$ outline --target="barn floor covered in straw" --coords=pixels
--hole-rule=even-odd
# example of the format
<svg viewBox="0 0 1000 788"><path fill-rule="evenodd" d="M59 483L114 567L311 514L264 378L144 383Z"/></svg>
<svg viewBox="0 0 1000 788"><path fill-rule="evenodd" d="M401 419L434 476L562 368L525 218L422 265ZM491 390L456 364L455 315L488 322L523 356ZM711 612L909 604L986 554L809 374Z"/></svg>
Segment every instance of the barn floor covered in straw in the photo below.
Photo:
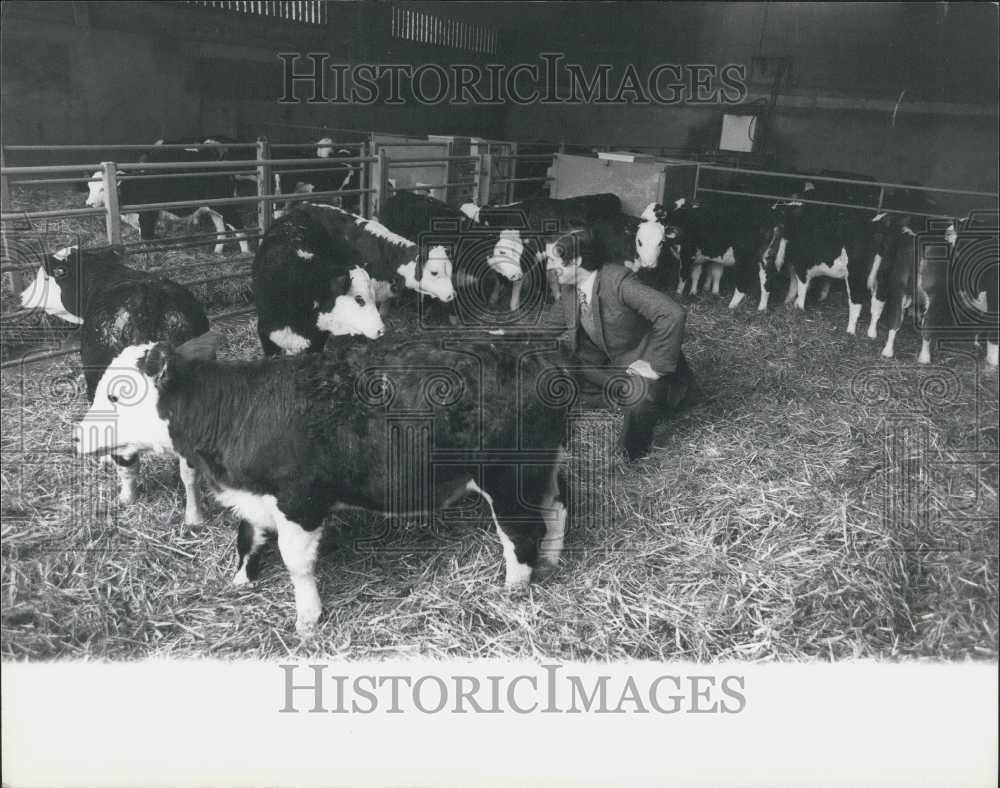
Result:
<svg viewBox="0 0 1000 788"><path fill-rule="evenodd" d="M879 358L881 343L845 334L846 296L837 286L828 300L799 313L780 305L760 314L751 302L730 313L725 296L685 297L689 310L686 352L707 396L703 404L660 426L652 455L634 465L616 461L598 493L610 502L610 516L570 517L563 562L557 574L519 594L504 592L501 548L486 521L473 524L387 522L382 517L354 515L329 519L317 571L324 610L316 637L302 642L295 633L292 585L273 545L265 549L261 580L246 588L229 585L235 566L235 518L205 495L208 521L197 529L183 526L183 495L174 461L145 459L137 504L117 507L115 474L93 459L79 460L69 453L70 424L87 408L76 354L5 371L2 384L3 426L2 654L13 659L227 656L252 659L323 654L357 659L418 655L434 657L539 657L569 660L674 659L822 660L848 658L996 658L998 652L997 377L969 342L938 353L931 367L915 364L919 337L907 326L897 341L897 361ZM225 358L260 357L253 315L221 321ZM398 311L383 342L413 328ZM238 294L226 292L210 310L240 303Z"/></svg>

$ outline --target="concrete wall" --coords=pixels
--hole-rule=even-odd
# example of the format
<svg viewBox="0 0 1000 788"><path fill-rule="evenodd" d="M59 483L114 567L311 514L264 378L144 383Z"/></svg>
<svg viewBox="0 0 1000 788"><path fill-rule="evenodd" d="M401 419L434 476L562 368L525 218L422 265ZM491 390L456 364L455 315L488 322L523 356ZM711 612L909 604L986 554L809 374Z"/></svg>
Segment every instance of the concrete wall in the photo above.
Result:
<svg viewBox="0 0 1000 788"><path fill-rule="evenodd" d="M331 62L470 62L470 54L390 39L386 26L387 7L365 3L329 3L330 24L311 26L170 3L50 2L6 2L3 30L2 138L5 144L142 143L159 138L219 133L250 140L263 133L291 141L309 140L311 132L290 127L300 125L418 134L481 134L503 128L504 107L428 107L412 103L402 106L356 106L277 103L283 88L280 52L329 52ZM38 163L48 157L18 153L17 163Z"/></svg>
<svg viewBox="0 0 1000 788"><path fill-rule="evenodd" d="M4 3L2 113L4 143L145 142L164 137L219 133L250 139L262 133L294 142L310 138L309 125L411 134L471 134L495 139L564 141L571 145L642 146L676 154L711 151L717 146L721 107L508 106L504 107L281 105L280 51L326 51L339 62L537 62L541 51L561 51L571 63L636 63L641 73L661 62L746 63L750 74L751 98L767 95L770 76L752 68L756 56L792 58L792 79L779 101L769 145L778 164L803 169L839 169L890 179L991 190L997 189L997 45L995 4L935 4L507 3L415 3L412 7L500 28L502 52L496 57L401 41L387 34L388 4L331 2L329 25L311 26L244 16L175 3L23 2ZM905 94L893 126L892 111L902 90ZM40 159L19 155L17 163L37 163Z"/></svg>
<svg viewBox="0 0 1000 788"><path fill-rule="evenodd" d="M538 63L540 52L555 51L586 67L608 62L618 71L633 62L643 75L660 63L745 64L752 102L768 98L773 77L757 58L790 58L791 72L778 100L767 153L776 165L804 170L832 169L867 174L879 178L996 191L998 166L998 63L997 6L991 3L631 3L627 5L586 3L566 11L563 22L532 38L519 38L519 58ZM717 153L723 106L535 106L508 108L505 137L617 148L647 148L672 155Z"/></svg>

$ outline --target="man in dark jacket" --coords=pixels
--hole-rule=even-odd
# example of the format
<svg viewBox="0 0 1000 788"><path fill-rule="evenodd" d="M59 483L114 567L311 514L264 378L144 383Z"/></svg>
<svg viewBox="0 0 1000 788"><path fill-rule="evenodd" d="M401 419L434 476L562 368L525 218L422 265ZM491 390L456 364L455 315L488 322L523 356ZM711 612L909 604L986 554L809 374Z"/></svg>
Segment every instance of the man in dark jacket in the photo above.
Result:
<svg viewBox="0 0 1000 788"><path fill-rule="evenodd" d="M562 291L560 300L567 330L560 339L579 364L576 372L584 404L590 407L614 407L612 391L619 389L623 373L633 385L623 398L624 423L620 444L631 461L649 453L656 423L667 414L697 401L700 392L681 350L687 311L669 296L646 285L625 266L617 263L602 264L587 228L572 231L546 247L548 269L557 273Z"/></svg>

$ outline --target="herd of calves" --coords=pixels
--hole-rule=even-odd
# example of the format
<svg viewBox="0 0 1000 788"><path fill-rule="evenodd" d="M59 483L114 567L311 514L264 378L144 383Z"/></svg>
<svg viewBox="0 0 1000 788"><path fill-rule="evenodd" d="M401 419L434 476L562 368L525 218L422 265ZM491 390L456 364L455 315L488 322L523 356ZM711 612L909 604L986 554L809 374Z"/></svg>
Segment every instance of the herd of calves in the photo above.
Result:
<svg viewBox="0 0 1000 788"><path fill-rule="evenodd" d="M814 278L844 279L849 297L848 332L854 333L866 297L870 299L869 338L884 318L890 327L882 355L890 357L907 308L913 310L924 339L919 361L929 363L931 340L940 333L986 339L988 364L997 366L997 246L979 243L997 232L970 219L936 224L891 208L875 217L814 205L822 190L808 188L773 207L736 197L703 204L650 205L639 219L624 214L618 196L602 194L559 200L539 198L511 205L452 208L427 196L400 191L385 202L377 222L320 202L300 204L281 215L262 237L253 262L254 290L263 360L217 361L219 336L211 331L204 308L184 286L125 266L119 249L62 249L47 257L21 301L81 326L81 354L90 410L74 429L75 449L80 455L110 455L119 469L121 503L130 503L136 492L140 453L177 455L186 495L185 523L202 523L198 477L239 517L236 584L258 577L261 549L272 535L293 582L298 631L309 633L322 615L314 568L322 522L333 510L357 508L397 515L427 513L462 503L470 518L489 517L504 550L506 586L517 587L553 570L561 556L567 516L566 444L573 380L562 352L497 326L513 326L559 296L551 268L577 256L624 263L652 287L696 293L702 285L718 295L724 272L734 281L733 309L751 292L759 291L762 311L773 294L804 309L807 289ZM384 343L386 307L394 300L444 328L479 320L480 332L406 334Z"/></svg>

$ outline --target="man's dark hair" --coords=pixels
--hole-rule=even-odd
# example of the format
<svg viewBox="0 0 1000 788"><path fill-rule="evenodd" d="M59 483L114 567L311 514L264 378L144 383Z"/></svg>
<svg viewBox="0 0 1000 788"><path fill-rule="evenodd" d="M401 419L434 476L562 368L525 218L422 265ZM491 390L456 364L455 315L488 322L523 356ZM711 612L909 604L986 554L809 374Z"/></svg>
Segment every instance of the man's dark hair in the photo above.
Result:
<svg viewBox="0 0 1000 788"><path fill-rule="evenodd" d="M565 261L570 261L579 256L581 260L581 267L588 271L596 271L605 261L600 253L592 231L589 227L577 227L560 236L555 242L556 253Z"/></svg>

